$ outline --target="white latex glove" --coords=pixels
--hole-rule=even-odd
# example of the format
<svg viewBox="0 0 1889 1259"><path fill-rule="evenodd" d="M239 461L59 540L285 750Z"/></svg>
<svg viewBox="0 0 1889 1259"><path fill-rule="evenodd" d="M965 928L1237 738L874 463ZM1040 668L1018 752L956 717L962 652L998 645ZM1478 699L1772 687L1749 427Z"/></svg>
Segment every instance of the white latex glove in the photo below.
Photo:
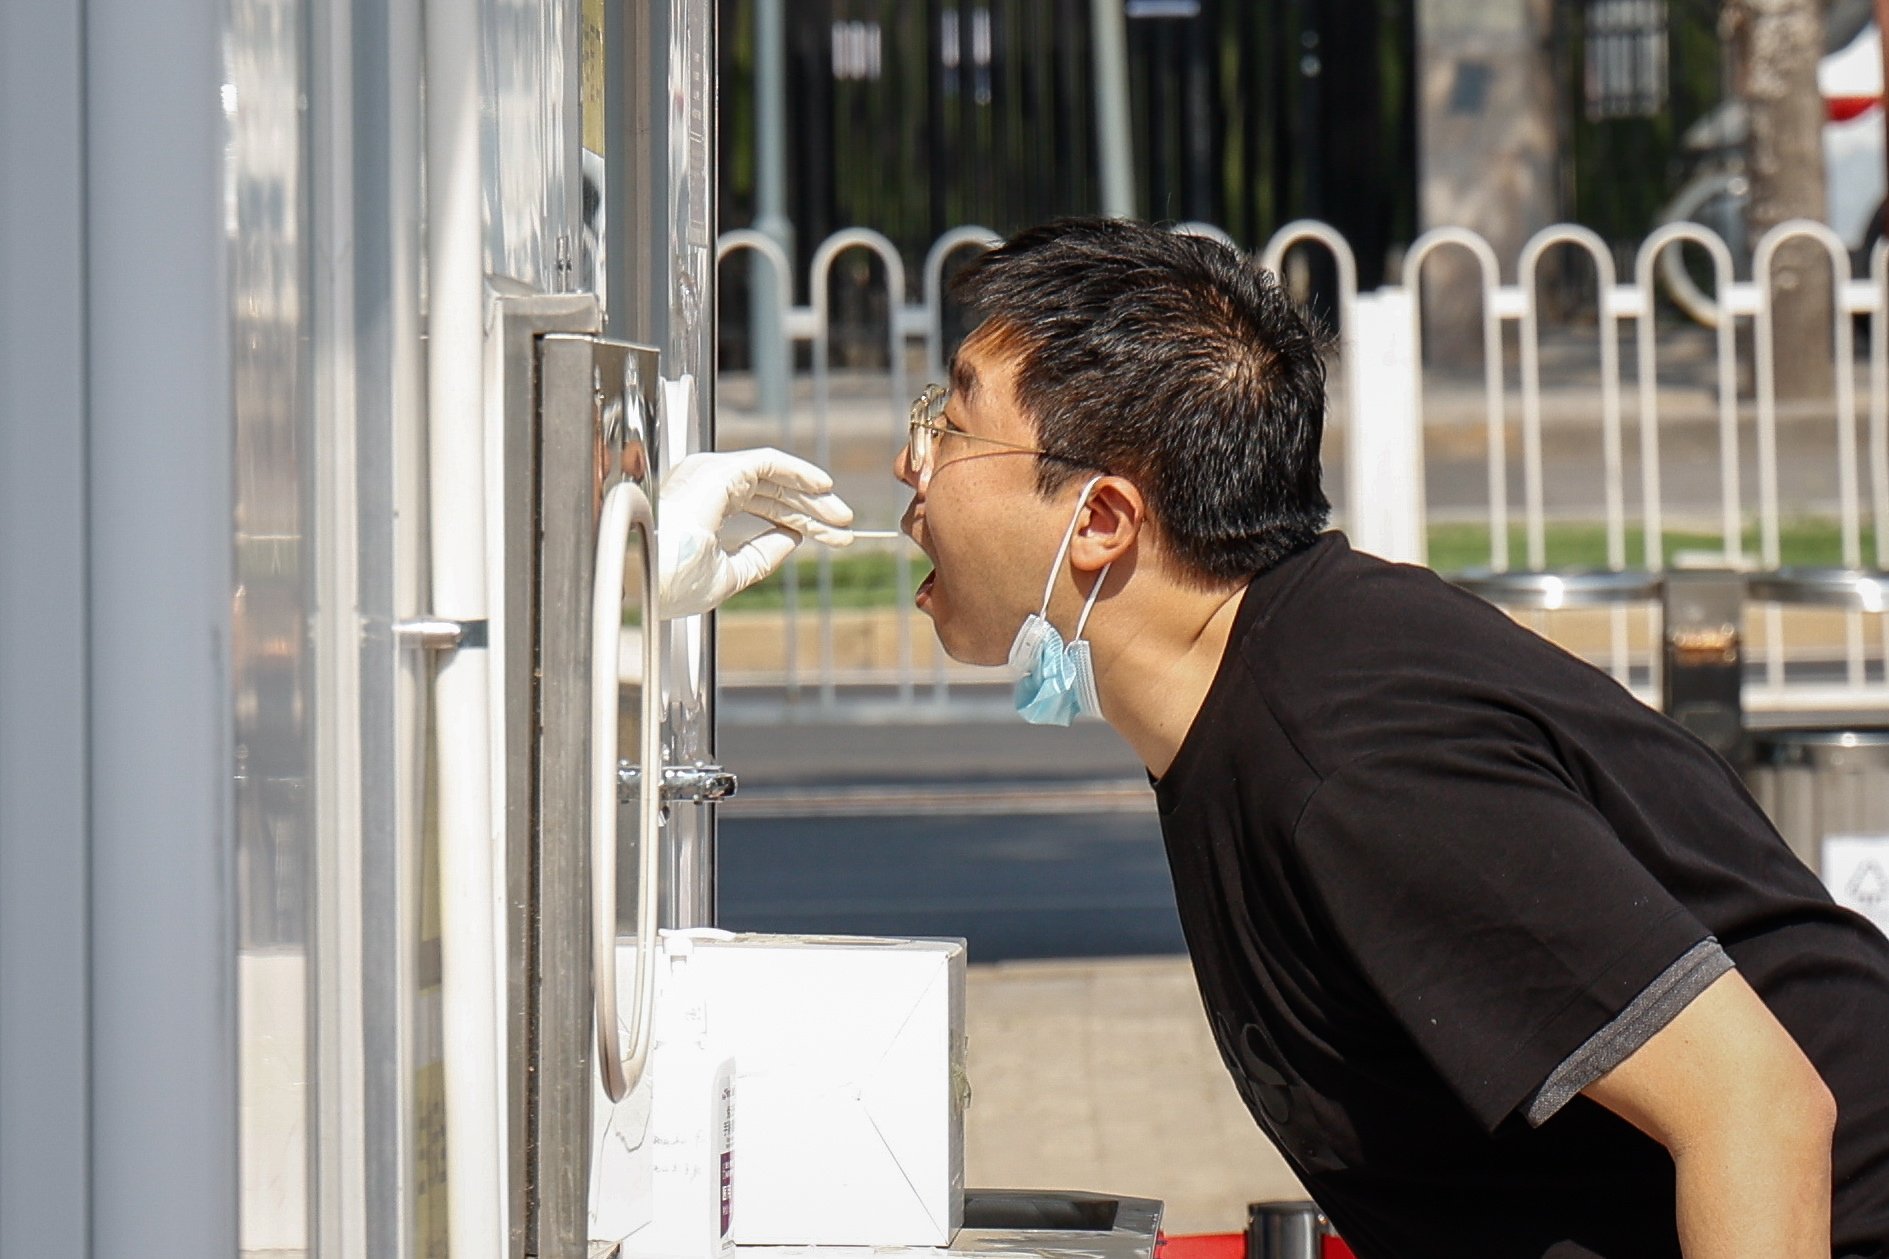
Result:
<svg viewBox="0 0 1889 1259"><path fill-rule="evenodd" d="M853 512L832 490L832 476L814 465L770 447L732 452L706 452L689 455L670 472L660 487L658 550L661 615L666 619L706 612L777 570L806 536L836 547L851 544ZM724 548L718 535L725 524L741 513L759 517L774 526L731 551Z"/></svg>

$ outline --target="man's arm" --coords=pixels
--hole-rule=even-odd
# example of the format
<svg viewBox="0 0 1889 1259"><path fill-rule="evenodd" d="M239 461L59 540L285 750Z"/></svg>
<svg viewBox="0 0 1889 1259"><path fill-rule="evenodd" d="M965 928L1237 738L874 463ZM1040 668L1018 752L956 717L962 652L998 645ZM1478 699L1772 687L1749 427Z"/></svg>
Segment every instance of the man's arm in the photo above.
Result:
<svg viewBox="0 0 1889 1259"><path fill-rule="evenodd" d="M1677 1227L1686 1259L1830 1259L1831 1145L1836 1104L1814 1065L1735 969L1719 977L1663 1028L1617 1066L1582 1092L1665 1145L1677 1167Z"/></svg>

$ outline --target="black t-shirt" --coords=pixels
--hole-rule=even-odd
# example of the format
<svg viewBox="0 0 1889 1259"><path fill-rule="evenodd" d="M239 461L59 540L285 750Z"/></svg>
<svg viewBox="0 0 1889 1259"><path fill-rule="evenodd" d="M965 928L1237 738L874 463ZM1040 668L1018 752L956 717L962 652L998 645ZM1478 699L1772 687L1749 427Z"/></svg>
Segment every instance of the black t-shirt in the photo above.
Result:
<svg viewBox="0 0 1889 1259"><path fill-rule="evenodd" d="M1834 905L1815 876L1794 857L1722 759L1605 676L1427 571L1357 554L1335 533L1251 582L1211 690L1157 792L1183 927L1218 1046L1250 1110L1360 1257L1380 1259L1677 1256L1672 1162L1661 1146L1578 1094L1544 1119L1536 1112L1544 1085L1687 957L1724 951L1819 1068L1840 1105L1834 1164L1836 1255L1889 1259L1889 943L1869 922Z"/></svg>

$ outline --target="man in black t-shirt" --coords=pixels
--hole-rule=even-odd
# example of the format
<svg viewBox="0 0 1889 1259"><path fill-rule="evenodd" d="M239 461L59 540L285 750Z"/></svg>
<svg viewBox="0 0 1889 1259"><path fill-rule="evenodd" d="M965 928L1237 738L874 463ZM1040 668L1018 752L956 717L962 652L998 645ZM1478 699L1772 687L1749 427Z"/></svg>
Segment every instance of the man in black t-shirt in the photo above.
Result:
<svg viewBox="0 0 1889 1259"><path fill-rule="evenodd" d="M1624 1256L1889 1259L1889 943L1866 921L1835 906L1712 751L1597 672L1422 569L1382 563L1327 532L1318 456L1325 400L1321 337L1263 273L1220 244L1121 221L1075 220L1024 233L965 270L955 290L981 322L955 358L949 387L921 398L896 473L916 491L905 527L935 564L915 598L955 659L1014 667L1023 717L1062 724L1086 710L1108 719L1150 768L1190 954L1215 1040L1251 1112L1363 1259Z"/></svg>

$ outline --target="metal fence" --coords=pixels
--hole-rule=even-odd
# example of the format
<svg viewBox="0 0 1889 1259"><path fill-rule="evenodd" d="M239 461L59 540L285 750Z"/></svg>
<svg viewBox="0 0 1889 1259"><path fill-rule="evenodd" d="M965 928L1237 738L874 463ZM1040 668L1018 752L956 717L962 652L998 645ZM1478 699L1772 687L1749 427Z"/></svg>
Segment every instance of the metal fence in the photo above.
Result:
<svg viewBox="0 0 1889 1259"><path fill-rule="evenodd" d="M1259 257L1290 284L1320 250L1335 267L1338 336L1325 455L1336 520L1358 546L1392 559L1427 564L1443 531L1458 539L1438 567L1545 571L1567 566L1568 539L1598 532L1598 547L1580 562L1614 570L1666 568L1677 539L1693 550L1676 561L1771 573L1801 562L1868 572L1889 568L1889 245L1878 244L1859 277L1838 236L1818 222L1787 222L1763 236L1745 273L1722 240L1697 224L1670 224L1649 236L1627 262L1590 230L1569 224L1545 228L1524 245L1506 282L1496 250L1472 231L1445 227L1423 234L1403 255L1400 283L1360 293L1352 250L1328 224L1300 220L1279 229ZM861 526L886 527L903 503L885 470L904 435L906 405L920 378L941 379L947 350L945 278L952 259L996 239L975 225L940 236L911 284L898 249L871 229L842 230L818 246L798 305L786 255L771 238L746 229L723 236L718 258L752 257L773 269L786 362L802 362L786 395L741 411L739 382L723 381L724 439L765 439L837 470L841 492L869 506ZM781 580L732 602L720 618L724 715L732 721L835 714L958 719L1005 711L997 671L961 667L944 659L911 602L914 549L902 541L797 559ZM1755 603L1745 631L1761 667L1750 676L1745 703L1754 711L1889 709L1889 626L1863 581L1861 598L1840 612ZM1821 250L1833 275L1829 396L1806 403L1779 400L1777 362L1775 259L1783 246ZM1532 624L1650 698L1660 690L1656 607L1527 613ZM836 267L853 254L854 281L885 286L885 369L835 373L830 295ZM1661 254L1683 248L1713 276L1717 318L1709 329L1680 320L1656 291ZM1481 346L1468 363L1426 362L1425 333L1441 307L1476 306ZM1452 252L1468 260L1472 283L1442 286L1436 260ZM1577 272L1587 298L1568 309L1565 278ZM1210 224L1180 224L1176 229L1227 239ZM1462 564L1465 529L1479 552ZM1857 321L1867 319L1866 346L1859 355Z"/></svg>

